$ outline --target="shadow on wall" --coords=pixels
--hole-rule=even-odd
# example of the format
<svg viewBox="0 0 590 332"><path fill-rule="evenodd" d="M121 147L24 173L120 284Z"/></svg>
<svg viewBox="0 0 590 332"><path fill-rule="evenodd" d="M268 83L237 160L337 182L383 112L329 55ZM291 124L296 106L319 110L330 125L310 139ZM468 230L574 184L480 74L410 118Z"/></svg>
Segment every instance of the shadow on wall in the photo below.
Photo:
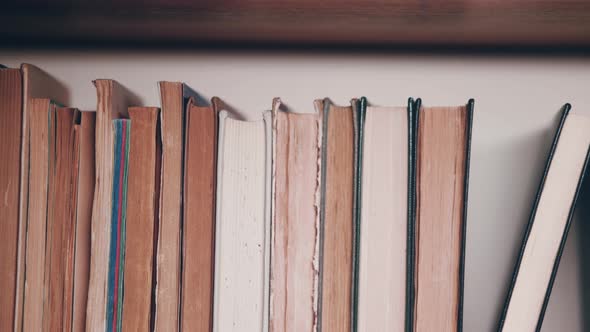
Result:
<svg viewBox="0 0 590 332"><path fill-rule="evenodd" d="M579 245L580 272L582 305L581 311L583 319L583 331L590 331L590 281L590 254L590 168L587 168L584 182L582 185L579 198L576 209L576 218L575 220L577 224L576 230L580 234L578 243Z"/></svg>

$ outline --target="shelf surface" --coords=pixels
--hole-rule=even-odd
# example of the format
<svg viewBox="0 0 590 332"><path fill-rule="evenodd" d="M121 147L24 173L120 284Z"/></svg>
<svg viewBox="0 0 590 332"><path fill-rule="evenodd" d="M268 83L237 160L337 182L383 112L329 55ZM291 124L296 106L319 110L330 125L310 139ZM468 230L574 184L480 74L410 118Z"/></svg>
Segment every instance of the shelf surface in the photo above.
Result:
<svg viewBox="0 0 590 332"><path fill-rule="evenodd" d="M217 44L238 43L242 45L308 45L323 46L336 45L379 46L420 46L461 47L470 46L487 47L512 46L525 48L542 46L559 47L590 47L590 2L583 0L502 0L496 1L462 0L439 1L429 0L343 0L288 0L284 1L262 0L204 0L199 1L177 0L110 0L97 2L58 0L47 2L35 0L11 0L4 3L0 16L0 35L9 42L33 45L40 42L123 44Z"/></svg>

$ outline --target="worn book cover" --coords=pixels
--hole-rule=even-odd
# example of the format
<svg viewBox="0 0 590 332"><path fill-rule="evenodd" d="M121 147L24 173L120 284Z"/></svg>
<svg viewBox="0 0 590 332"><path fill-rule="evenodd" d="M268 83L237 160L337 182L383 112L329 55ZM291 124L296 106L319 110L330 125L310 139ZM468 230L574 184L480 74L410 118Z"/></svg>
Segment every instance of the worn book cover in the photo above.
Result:
<svg viewBox="0 0 590 332"><path fill-rule="evenodd" d="M19 191L21 136L22 132L22 75L20 69L0 68L0 155L2 159L0 166L0 192L4 193L4 202L0 211L0 292L5 295L0 296L0 330L8 331L13 328L15 308L15 299L17 284L17 261L19 218Z"/></svg>
<svg viewBox="0 0 590 332"><path fill-rule="evenodd" d="M48 296L44 301L44 324L50 331L71 331L71 322L73 263L73 254L75 214L75 186L78 180L75 151L75 126L79 114L77 109L58 107L55 112L55 120L51 123L55 125L54 136L50 139L55 143L54 154L53 181L50 181L50 191L48 195L48 213L46 227L46 269L44 273L48 281L46 292Z"/></svg>
<svg viewBox="0 0 590 332"><path fill-rule="evenodd" d="M96 150L95 155L96 159L94 196L91 227L91 258L86 320L86 330L104 331L107 327L106 316L108 282L107 281L111 240L112 213L113 207L113 186L116 179L113 168L115 164L113 120L128 117L128 106L138 103L134 96L126 89L116 81L107 79L94 80L97 93L96 129L95 144Z"/></svg>
<svg viewBox="0 0 590 332"><path fill-rule="evenodd" d="M276 97L273 103L273 167L272 222L270 300L271 306L270 331L317 331L318 319L319 251L320 228L319 223L320 199L320 179L322 124L319 113L295 113L282 109L280 100Z"/></svg>
<svg viewBox="0 0 590 332"><path fill-rule="evenodd" d="M153 240L155 227L157 220L156 207L159 202L156 187L160 185L157 168L159 138L157 134L159 109L155 107L130 107L128 110L132 126L130 132L128 174L127 189L128 197L127 202L124 277L124 291L122 319L122 327L124 331L150 331L151 298L154 282L152 278L154 250Z"/></svg>
<svg viewBox="0 0 590 332"><path fill-rule="evenodd" d="M182 213L184 137L186 106L190 97L197 95L188 86L180 82L168 82L162 81L158 83L159 87L161 103L161 110L160 117L161 121L162 139L161 191L160 200L160 218L158 228L156 297L156 305L155 330L177 331L179 327L180 312L181 276L181 261Z"/></svg>
<svg viewBox="0 0 590 332"><path fill-rule="evenodd" d="M189 331L210 331L212 327L213 307L213 285L214 263L216 169L217 161L217 137L218 115L216 109L215 97L210 105L198 105L195 99L191 98L187 107L184 164L184 189L183 203L184 209L183 220L184 224L182 238L182 257L183 263L181 307L181 329Z"/></svg>
<svg viewBox="0 0 590 332"><path fill-rule="evenodd" d="M29 189L28 208L29 212L26 224L26 283L23 307L23 330L38 331L48 328L50 312L44 312L47 308L44 302L48 300L49 282L49 274L45 273L49 260L46 254L47 240L51 238L51 231L48 231L48 221L51 215L55 162L55 112L56 106L50 99L32 99L29 104L30 108L30 135L29 140L31 144L30 152Z"/></svg>
<svg viewBox="0 0 590 332"><path fill-rule="evenodd" d="M20 331L23 327L24 298L25 286L25 259L26 251L25 249L28 215L30 207L29 201L30 197L29 191L30 165L30 137L30 114L33 107L33 98L44 98L52 100L61 105L66 105L69 103L67 90L62 83L43 70L31 64L22 64L21 68L23 81L22 99L23 97L22 129L21 133L22 137L20 150L21 158L20 170L19 219L17 260L17 279L15 305L15 314L14 323L16 331Z"/></svg>

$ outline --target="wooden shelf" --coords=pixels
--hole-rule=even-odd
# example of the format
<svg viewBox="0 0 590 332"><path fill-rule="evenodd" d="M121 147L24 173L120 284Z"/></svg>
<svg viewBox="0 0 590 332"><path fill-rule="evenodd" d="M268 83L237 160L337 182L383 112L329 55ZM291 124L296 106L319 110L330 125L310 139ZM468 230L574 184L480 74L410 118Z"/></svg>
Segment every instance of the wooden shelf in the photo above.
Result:
<svg viewBox="0 0 590 332"><path fill-rule="evenodd" d="M49 44L58 42L73 43L172 43L198 45L203 43L214 44L239 43L243 44L286 45L429 46L463 47L467 46L490 47L502 46L531 47L590 47L590 2L582 0L503 0L490 2L475 0L428 1L412 0L343 0L289 0L278 2L270 0L213 1L209 0L192 2L187 0L143 0L105 1L98 3L57 0L48 5L34 0L21 0L4 6L0 16L0 35L9 43L35 44L41 42Z"/></svg>

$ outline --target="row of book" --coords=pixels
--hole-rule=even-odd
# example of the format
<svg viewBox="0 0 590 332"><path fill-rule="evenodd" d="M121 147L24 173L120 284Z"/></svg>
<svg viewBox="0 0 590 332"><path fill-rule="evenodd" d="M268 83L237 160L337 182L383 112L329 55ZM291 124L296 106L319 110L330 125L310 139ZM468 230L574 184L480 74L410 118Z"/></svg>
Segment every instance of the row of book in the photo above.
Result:
<svg viewBox="0 0 590 332"><path fill-rule="evenodd" d="M314 101L315 113L298 114L286 110L277 97L256 122L235 118L219 97L207 102L181 82L159 82L161 107L138 107L131 93L114 80L96 80L97 112L81 112L66 105L68 91L47 73L28 63L19 69L0 69L0 188L4 194L0 243L1 266L0 331L374 331L461 331L471 130L474 102L452 107L425 107L420 100L410 98L404 107L380 107L369 105L366 98L353 99L349 106L336 106L327 99ZM500 323L502 331L532 331L540 327L588 158L590 119L570 114L566 105L525 236Z"/></svg>

